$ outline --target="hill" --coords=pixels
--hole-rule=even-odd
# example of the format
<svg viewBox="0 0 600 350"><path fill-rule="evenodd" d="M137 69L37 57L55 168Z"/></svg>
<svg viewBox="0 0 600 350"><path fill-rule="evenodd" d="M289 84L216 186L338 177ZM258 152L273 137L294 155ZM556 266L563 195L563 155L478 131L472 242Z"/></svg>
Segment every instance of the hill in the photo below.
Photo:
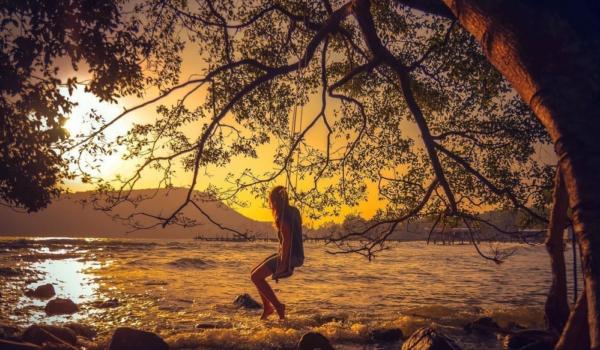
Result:
<svg viewBox="0 0 600 350"><path fill-rule="evenodd" d="M114 219L106 213L95 209L89 204L83 205L93 197L94 192L80 192L64 195L56 200L45 209L31 214L16 212L10 208L0 207L0 236L32 236L101 237L154 238L192 238L199 234L209 237L220 236L230 236L231 232L223 230L208 220L195 209L189 208L184 211L185 215L196 220L200 225L189 227L170 225L163 229L159 226L154 228L132 231L132 227L120 221ZM221 202L214 201L201 203L201 208L217 222L225 226L244 232L248 231L260 236L268 235L274 237L274 231L271 223L256 221L242 215ZM172 189L171 191L159 190L155 197L136 208L128 203L123 204L116 208L113 213L125 217L135 211L141 211L155 215L166 215L172 212L177 206L181 204L187 191L186 189ZM135 190L131 196L142 196L151 194L156 190Z"/></svg>

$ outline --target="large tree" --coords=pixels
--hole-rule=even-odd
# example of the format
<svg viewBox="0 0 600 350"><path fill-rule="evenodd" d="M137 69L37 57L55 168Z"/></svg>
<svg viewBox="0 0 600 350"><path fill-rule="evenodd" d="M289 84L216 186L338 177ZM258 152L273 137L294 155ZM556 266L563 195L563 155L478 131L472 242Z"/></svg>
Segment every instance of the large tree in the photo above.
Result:
<svg viewBox="0 0 600 350"><path fill-rule="evenodd" d="M341 203L353 205L364 198L365 179L379 184L380 193L389 203L366 228L343 235L361 240L340 240L340 248L369 255L381 247L397 225L410 217L428 215L441 218L460 218L466 226L493 225L477 215L480 208L513 207L540 221L546 220L530 207L543 205L542 189L548 186L552 171L535 160L535 145L553 141L560 160L560 173L565 185L582 254L586 284L585 297L572 314L562 340L577 332L578 316L587 311L591 348L600 349L599 261L599 238L600 203L594 187L600 168L595 104L598 100L598 7L591 2L481 1L398 0L394 2L344 1L200 1L193 3L163 0L141 4L135 14L156 26L163 52L176 63L182 32L198 49L206 67L198 75L180 84L170 80L149 81L160 86L160 94L139 107L146 106L183 90L178 103L159 107L156 123L135 126L126 137L102 145L103 131L138 107L131 108L75 144L93 155L122 144L127 147L126 157L140 159L140 166L116 188L109 182L99 183L108 195L101 206L105 209L144 198L130 198L131 190L149 168L162 173L160 184L169 186L179 166L192 174L188 195L179 208L170 214L134 213L127 218L137 225L188 223L181 213L187 206L201 210L194 189L209 191L214 199L231 200L246 189L262 196L266 187L286 176L291 181L298 174L302 187L290 181L294 197L312 216L334 213ZM215 188L203 175L245 157L259 157L257 150L271 142L278 143L271 172L257 173L251 169L232 173L226 178L232 186ZM310 99L319 101L321 108L289 133L290 112ZM188 99L201 89L207 89L205 102L192 104ZM309 142L312 133L322 136L322 143ZM198 133L188 133L191 124Z"/></svg>

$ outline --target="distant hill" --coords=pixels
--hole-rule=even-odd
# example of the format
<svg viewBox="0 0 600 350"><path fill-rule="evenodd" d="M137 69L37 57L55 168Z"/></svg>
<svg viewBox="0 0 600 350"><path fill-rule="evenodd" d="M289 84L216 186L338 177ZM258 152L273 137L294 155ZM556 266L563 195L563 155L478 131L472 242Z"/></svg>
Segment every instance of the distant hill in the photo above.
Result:
<svg viewBox="0 0 600 350"><path fill-rule="evenodd" d="M83 205L82 202L91 200L94 192L80 192L62 196L41 212L28 214L16 212L8 208L0 207L0 236L17 236L17 235L87 237L167 238L192 238L199 234L209 237L220 236L230 236L231 232L223 230L208 220L194 208L186 208L184 214L202 224L186 228L174 225L170 225L165 228L158 227L130 232L133 228L121 222L113 220L108 214L95 209L90 205ZM244 216L220 202L202 202L201 208L217 222L223 225L237 230L241 232L249 231L261 236L275 237L272 223L256 221ZM136 209L130 204L121 204L114 213L125 216L135 211L141 211L155 215L168 215L181 204L187 192L187 189L174 189L169 191L159 190L155 197ZM152 193L156 190L137 190L132 192L132 196L144 196Z"/></svg>

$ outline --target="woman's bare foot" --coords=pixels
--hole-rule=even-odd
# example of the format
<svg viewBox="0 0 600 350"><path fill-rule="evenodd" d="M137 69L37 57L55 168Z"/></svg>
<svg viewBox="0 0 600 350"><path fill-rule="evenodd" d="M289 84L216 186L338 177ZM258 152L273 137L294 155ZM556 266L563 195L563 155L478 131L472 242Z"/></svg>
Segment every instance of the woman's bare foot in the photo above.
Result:
<svg viewBox="0 0 600 350"><path fill-rule="evenodd" d="M260 318L262 320L266 320L270 315L274 313L275 310L273 308L270 304L266 303L265 304L264 309L262 314Z"/></svg>
<svg viewBox="0 0 600 350"><path fill-rule="evenodd" d="M275 308L279 316L280 320L284 320L285 318L285 304L281 304L275 307Z"/></svg>

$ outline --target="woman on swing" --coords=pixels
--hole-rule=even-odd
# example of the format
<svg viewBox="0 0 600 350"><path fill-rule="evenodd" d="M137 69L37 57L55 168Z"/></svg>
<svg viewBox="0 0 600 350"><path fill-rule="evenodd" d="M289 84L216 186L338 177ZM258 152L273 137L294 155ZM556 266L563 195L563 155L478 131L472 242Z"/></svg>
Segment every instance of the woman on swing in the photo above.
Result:
<svg viewBox="0 0 600 350"><path fill-rule="evenodd" d="M277 186L271 190L269 197L269 205L273 213L275 224L278 231L279 248L277 254L271 255L253 269L251 275L252 282L256 285L263 303L264 310L261 319L267 319L269 315L276 311L280 319L285 319L285 305L280 302L272 289L265 279L270 276L275 280L291 276L295 267L299 267L303 264L304 258L302 235L302 224L299 210L289 204L288 195L284 186Z"/></svg>

